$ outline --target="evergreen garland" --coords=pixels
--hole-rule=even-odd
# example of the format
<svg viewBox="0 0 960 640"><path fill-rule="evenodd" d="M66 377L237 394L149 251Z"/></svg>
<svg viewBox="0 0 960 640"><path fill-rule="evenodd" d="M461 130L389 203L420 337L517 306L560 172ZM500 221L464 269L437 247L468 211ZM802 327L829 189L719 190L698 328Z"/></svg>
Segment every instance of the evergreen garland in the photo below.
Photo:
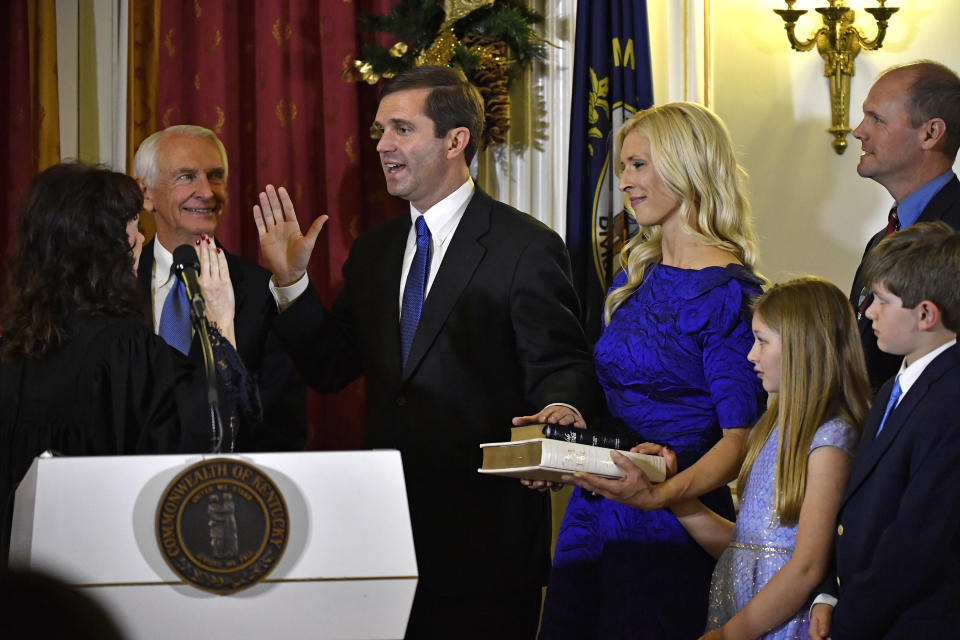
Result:
<svg viewBox="0 0 960 640"><path fill-rule="evenodd" d="M533 31L533 25L542 23L543 16L525 6L522 0L402 0L386 15L363 15L360 22L371 34L377 32L387 33L399 40L389 49L371 41L361 47L361 58L345 69L344 74L348 80L374 84L382 78L391 78L401 71L423 64L434 64L459 68L480 91L486 102L486 124L481 146L503 142L509 126L509 86L536 60L545 60L547 42Z"/></svg>

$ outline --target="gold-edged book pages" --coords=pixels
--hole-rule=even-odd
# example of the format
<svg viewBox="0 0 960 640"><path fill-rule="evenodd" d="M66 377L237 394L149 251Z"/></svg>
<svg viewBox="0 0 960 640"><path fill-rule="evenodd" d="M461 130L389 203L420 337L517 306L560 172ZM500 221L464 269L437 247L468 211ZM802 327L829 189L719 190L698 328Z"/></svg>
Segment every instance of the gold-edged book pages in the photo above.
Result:
<svg viewBox="0 0 960 640"><path fill-rule="evenodd" d="M544 431L546 424L535 424L533 425L529 425L514 427L511 428L511 442L522 441L540 438L545 438Z"/></svg>
<svg viewBox="0 0 960 640"><path fill-rule="evenodd" d="M582 471L606 478L619 478L625 474L610 458L611 449L589 445L540 438L526 440L480 444L483 454L482 467L477 471L488 474L539 480L559 481L562 476ZM652 483L662 482L666 475L664 459L658 456L619 451L645 473Z"/></svg>

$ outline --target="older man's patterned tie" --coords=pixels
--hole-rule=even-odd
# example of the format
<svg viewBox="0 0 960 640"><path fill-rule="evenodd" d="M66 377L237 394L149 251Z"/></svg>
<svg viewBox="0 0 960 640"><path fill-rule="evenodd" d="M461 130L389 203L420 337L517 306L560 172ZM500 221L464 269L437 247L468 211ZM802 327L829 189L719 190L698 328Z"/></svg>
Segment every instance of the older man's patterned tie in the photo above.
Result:
<svg viewBox="0 0 960 640"><path fill-rule="evenodd" d="M186 355L189 351L192 337L192 330L190 318L190 308L185 286L179 278L174 275L174 283L164 302L158 329L158 334L172 347Z"/></svg>

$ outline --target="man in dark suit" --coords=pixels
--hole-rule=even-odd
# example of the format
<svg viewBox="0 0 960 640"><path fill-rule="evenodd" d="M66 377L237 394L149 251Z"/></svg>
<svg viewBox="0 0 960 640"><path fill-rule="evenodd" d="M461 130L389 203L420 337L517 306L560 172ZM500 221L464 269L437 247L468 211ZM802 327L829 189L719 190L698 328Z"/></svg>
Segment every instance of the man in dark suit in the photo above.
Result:
<svg viewBox="0 0 960 640"><path fill-rule="evenodd" d="M955 342L960 323L960 235L943 222L917 224L882 241L867 258L862 276L875 297L865 313L870 320L880 349L902 359L897 376L883 385L868 416L838 516L834 572L821 587L831 596L818 596L811 618L811 638L866 639L953 638L960 629L960 472L960 353ZM835 603L831 621L829 603Z"/></svg>
<svg viewBox="0 0 960 640"><path fill-rule="evenodd" d="M863 152L858 165L858 174L882 184L895 200L887 228L874 235L867 244L851 290L851 301L858 313L858 322L872 389L876 390L899 369L900 359L879 349L869 319L862 314L872 301L862 277L863 262L872 249L888 234L917 222L941 220L960 229L960 184L952 170L960 142L960 77L944 66L927 60L890 69L880 76L871 89L863 105L864 119L852 134L861 141Z"/></svg>
<svg viewBox="0 0 960 640"><path fill-rule="evenodd" d="M173 251L180 245L197 243L203 234L212 238L226 208L228 167L225 149L213 131L198 126L177 125L155 133L141 143L135 156L134 173L144 193L144 209L155 214L157 236L144 246L138 268L138 278L145 296L149 297L153 311L154 330L159 332L163 306L176 278L170 272ZM289 355L270 328L270 322L277 314L276 305L267 288L270 276L268 271L237 256L226 254L235 298L235 327L238 351L251 375L255 376L263 409L263 424L251 425L242 421L235 445L241 451L299 450L303 448L306 428L305 389ZM183 448L187 451L210 451L210 436L206 425L197 425L196 429L184 433ZM187 356L202 368L202 355L198 338L194 336Z"/></svg>
<svg viewBox="0 0 960 640"><path fill-rule="evenodd" d="M321 215L303 237L287 192L268 187L254 211L264 256L284 294L275 327L295 354L309 384L321 390L335 390L360 375L366 375L368 419L365 446L400 449L403 459L420 578L407 631L407 638L532 638L536 632L541 595L547 572L550 523L547 497L513 480L480 476L481 442L510 440L511 417L532 413L538 421L581 422L598 400L591 358L578 319L578 302L570 278L568 255L561 237L531 217L493 199L474 186L467 167L477 149L484 120L482 97L457 71L425 65L399 75L384 87L373 129L389 193L410 201L410 213L358 237L344 266L344 288L329 311L303 277L312 246L326 217Z"/></svg>

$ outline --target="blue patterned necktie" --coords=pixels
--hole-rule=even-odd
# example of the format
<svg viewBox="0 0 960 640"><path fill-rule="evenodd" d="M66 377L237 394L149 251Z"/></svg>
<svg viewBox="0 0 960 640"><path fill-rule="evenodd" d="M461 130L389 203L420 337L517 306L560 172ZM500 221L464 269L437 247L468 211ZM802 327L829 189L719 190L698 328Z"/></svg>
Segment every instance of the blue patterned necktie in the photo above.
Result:
<svg viewBox="0 0 960 640"><path fill-rule="evenodd" d="M401 367L405 365L419 321L430 267L430 232L422 215L415 220L416 238L416 251L406 281L402 301L400 325Z"/></svg>
<svg viewBox="0 0 960 640"><path fill-rule="evenodd" d="M174 277L174 283L164 302L159 323L158 334L172 347L186 355L189 351L192 338L192 331L189 304L184 283L178 278Z"/></svg>
<svg viewBox="0 0 960 640"><path fill-rule="evenodd" d="M879 426L875 437L878 437L884 426L886 420L894 408L902 394L902 389L899 380L899 374L896 379L887 404L884 415Z"/></svg>

